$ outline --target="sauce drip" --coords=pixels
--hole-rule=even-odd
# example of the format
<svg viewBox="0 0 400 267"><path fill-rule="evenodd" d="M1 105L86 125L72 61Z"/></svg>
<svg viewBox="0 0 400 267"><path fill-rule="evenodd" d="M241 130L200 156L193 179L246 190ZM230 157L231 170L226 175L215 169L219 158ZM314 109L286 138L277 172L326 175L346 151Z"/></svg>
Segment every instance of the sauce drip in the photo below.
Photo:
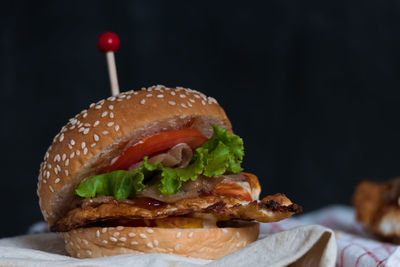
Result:
<svg viewBox="0 0 400 267"><path fill-rule="evenodd" d="M141 197L134 200L135 204L135 206L137 206L141 208L152 210L159 208L166 205L166 203L161 201L150 198L145 197Z"/></svg>

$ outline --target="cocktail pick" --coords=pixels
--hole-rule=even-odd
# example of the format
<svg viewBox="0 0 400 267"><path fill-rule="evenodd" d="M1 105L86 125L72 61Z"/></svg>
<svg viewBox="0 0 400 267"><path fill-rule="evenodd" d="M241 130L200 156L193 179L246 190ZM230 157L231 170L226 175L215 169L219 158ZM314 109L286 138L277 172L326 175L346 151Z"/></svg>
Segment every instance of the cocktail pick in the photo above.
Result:
<svg viewBox="0 0 400 267"><path fill-rule="evenodd" d="M98 37L97 45L100 51L106 54L107 65L109 74L111 88L111 92L113 96L120 94L117 74L115 60L114 52L118 50L120 45L120 40L117 34L110 32L105 32Z"/></svg>

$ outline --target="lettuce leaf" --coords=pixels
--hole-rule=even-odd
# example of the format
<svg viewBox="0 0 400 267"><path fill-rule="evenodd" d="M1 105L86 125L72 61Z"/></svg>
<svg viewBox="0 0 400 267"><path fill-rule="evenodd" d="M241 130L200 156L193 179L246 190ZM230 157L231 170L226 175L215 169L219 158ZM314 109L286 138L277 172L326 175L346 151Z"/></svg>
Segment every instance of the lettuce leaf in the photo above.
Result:
<svg viewBox="0 0 400 267"><path fill-rule="evenodd" d="M120 170L94 176L83 181L76 190L76 194L82 197L113 196L118 200L126 198L141 191L150 183L158 183L159 190L162 194L169 195L177 193L184 182L197 179L198 175L202 174L208 177L217 177L227 172L232 173L237 173L242 171L241 164L244 154L243 141L239 136L232 134L227 130L218 126L214 126L214 133L211 139L195 150L193 158L190 164L184 168L174 168L163 167L161 163L152 164L148 163L148 158L145 157L141 166L132 172L128 171Z"/></svg>
<svg viewBox="0 0 400 267"><path fill-rule="evenodd" d="M144 177L143 173L138 172L133 173L128 171L122 170L115 171L103 174L97 175L91 178L87 179L80 183L80 184L76 190L76 194L80 196L85 198L101 196L114 196L117 200L122 199L128 198L131 194L139 192L145 188L145 185L141 182L143 182Z"/></svg>

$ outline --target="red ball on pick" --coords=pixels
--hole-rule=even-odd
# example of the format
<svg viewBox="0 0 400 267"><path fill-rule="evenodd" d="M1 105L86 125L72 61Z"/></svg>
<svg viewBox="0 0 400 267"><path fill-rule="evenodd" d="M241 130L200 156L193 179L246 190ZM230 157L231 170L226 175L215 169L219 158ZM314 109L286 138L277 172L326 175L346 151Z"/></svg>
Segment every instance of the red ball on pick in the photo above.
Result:
<svg viewBox="0 0 400 267"><path fill-rule="evenodd" d="M97 43L98 48L100 51L105 53L110 51L114 52L118 50L120 46L120 40L117 34L116 34L112 32L105 32L99 36Z"/></svg>

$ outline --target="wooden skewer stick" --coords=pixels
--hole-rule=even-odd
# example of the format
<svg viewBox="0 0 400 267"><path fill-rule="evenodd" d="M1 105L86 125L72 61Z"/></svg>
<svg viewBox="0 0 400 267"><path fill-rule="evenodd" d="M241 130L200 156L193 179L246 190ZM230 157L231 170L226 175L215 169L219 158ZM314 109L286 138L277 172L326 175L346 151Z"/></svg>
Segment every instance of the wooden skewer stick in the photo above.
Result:
<svg viewBox="0 0 400 267"><path fill-rule="evenodd" d="M117 75L115 60L114 52L108 51L110 52L106 52L107 65L108 69L109 76L111 88L111 92L113 96L117 95L120 93Z"/></svg>
<svg viewBox="0 0 400 267"><path fill-rule="evenodd" d="M110 32L106 32L102 34L101 34L99 38L97 43L98 47L101 52L106 53L107 64L110 82L111 88L111 94L114 96L119 94L120 93L117 75L114 52L117 51L120 45L120 41L119 36L114 33Z"/></svg>

